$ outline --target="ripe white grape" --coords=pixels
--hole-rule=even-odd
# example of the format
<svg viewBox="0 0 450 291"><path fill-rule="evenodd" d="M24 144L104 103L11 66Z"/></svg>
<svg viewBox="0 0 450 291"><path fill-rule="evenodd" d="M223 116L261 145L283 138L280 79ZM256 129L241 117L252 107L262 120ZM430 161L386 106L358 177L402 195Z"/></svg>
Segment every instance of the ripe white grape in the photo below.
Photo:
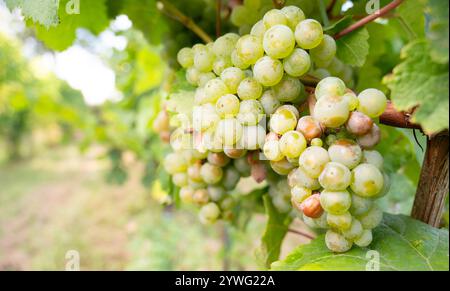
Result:
<svg viewBox="0 0 450 291"><path fill-rule="evenodd" d="M310 70L311 64L311 60L309 55L304 49L297 48L292 51L292 53L283 60L283 64L285 72L291 76L295 77L299 77L304 75Z"/></svg>
<svg viewBox="0 0 450 291"><path fill-rule="evenodd" d="M200 221L204 224L209 224L213 223L217 220L220 215L220 210L216 203L211 202L205 205L200 209L199 216Z"/></svg>
<svg viewBox="0 0 450 291"><path fill-rule="evenodd" d="M354 194L351 195L352 201L350 211L353 215L358 216L362 215L366 213L372 208L373 204L373 200L368 198L364 198Z"/></svg>
<svg viewBox="0 0 450 291"><path fill-rule="evenodd" d="M363 230L362 234L358 238L354 240L354 244L360 247L365 247L369 246L373 239L372 232L373 231L369 230L365 229L367 230Z"/></svg>
<svg viewBox="0 0 450 291"><path fill-rule="evenodd" d="M325 34L320 44L316 47L310 50L311 57L315 61L323 62L327 62L331 60L335 57L336 53L336 43L333 37L330 36Z"/></svg>
<svg viewBox="0 0 450 291"><path fill-rule="evenodd" d="M350 208L352 200L351 201L351 196L349 192L345 190L341 191L331 191L325 190L321 192L320 199L321 205L326 212L333 214L342 214L347 212Z"/></svg>
<svg viewBox="0 0 450 291"><path fill-rule="evenodd" d="M373 206L367 213L360 216L358 216L358 218L365 230L366 229L372 229L379 225L381 222L383 218L383 213L381 209L376 205L373 205Z"/></svg>
<svg viewBox="0 0 450 291"><path fill-rule="evenodd" d="M357 167L352 170L352 178L351 189L358 195L362 197L372 197L380 193L381 189L382 191L384 181L383 176L379 169L375 166L371 164L364 163L357 166Z"/></svg>
<svg viewBox="0 0 450 291"><path fill-rule="evenodd" d="M232 53L231 56L231 60L234 66L235 67L236 67L243 70L247 69L250 65L250 64L245 62L240 56L237 52L236 48Z"/></svg>
<svg viewBox="0 0 450 291"><path fill-rule="evenodd" d="M215 184L219 182L222 178L223 174L222 168L218 166L213 165L209 163L206 163L202 165L200 170L200 174L202 178L205 183L210 184Z"/></svg>
<svg viewBox="0 0 450 291"><path fill-rule="evenodd" d="M279 142L278 140L268 140L270 141L266 141L263 148L263 152L266 158L271 161L279 161L284 158L284 157L280 149Z"/></svg>
<svg viewBox="0 0 450 291"><path fill-rule="evenodd" d="M318 21L311 19L307 19L300 22L296 27L295 32L295 36L298 46L303 49L312 49L318 46L321 42L323 38L323 29L321 25Z"/></svg>
<svg viewBox="0 0 450 291"><path fill-rule="evenodd" d="M163 164L165 169L168 173L173 174L186 171L186 170L188 166L186 161L184 157L180 154L176 152L167 155L164 160Z"/></svg>
<svg viewBox="0 0 450 291"><path fill-rule="evenodd" d="M273 114L276 110L278 108L281 106L281 102L277 99L273 91L274 90L266 90L262 95L259 101L260 101L261 104L264 110L265 114L269 116L269 115Z"/></svg>
<svg viewBox="0 0 450 291"><path fill-rule="evenodd" d="M301 83L299 79L288 76L284 76L281 81L272 88L274 94L280 102L291 102L299 98L300 96L304 91L304 87L302 83Z"/></svg>
<svg viewBox="0 0 450 291"><path fill-rule="evenodd" d="M264 35L266 31L266 29L262 20L256 22L253 26L250 32L250 35L257 37L261 39L263 39Z"/></svg>
<svg viewBox="0 0 450 291"><path fill-rule="evenodd" d="M189 48L185 47L187 48L183 48L178 52L177 56L177 60L180 65L184 68L187 68L193 66L194 62L194 54L191 48Z"/></svg>
<svg viewBox="0 0 450 291"><path fill-rule="evenodd" d="M208 193L211 200L216 202L221 200L225 195L225 189L222 187L221 186L209 185L207 188Z"/></svg>
<svg viewBox="0 0 450 291"><path fill-rule="evenodd" d="M323 97L318 100L314 108L313 117L319 121L323 125L330 128L335 128L339 127L344 124L347 120L349 115L349 111L348 104L343 98L337 98L326 96L328 97Z"/></svg>
<svg viewBox="0 0 450 291"><path fill-rule="evenodd" d="M294 112L285 107L283 108L279 107L271 117L270 122L270 128L276 133L281 135L291 130L294 130L297 124L297 118Z"/></svg>
<svg viewBox="0 0 450 291"><path fill-rule="evenodd" d="M273 86L280 82L284 75L284 71L283 64L279 60L266 56L259 59L256 63L253 69L254 76L257 81L264 86L268 87Z"/></svg>
<svg viewBox="0 0 450 291"><path fill-rule="evenodd" d="M274 25L265 32L263 40L263 44L264 50L266 54L273 58L277 59L281 59L289 56L292 52L295 46L295 39L294 34L288 26L284 25Z"/></svg>
<svg viewBox="0 0 450 291"><path fill-rule="evenodd" d="M325 238L325 242L328 248L329 249L334 252L338 253L342 253L347 251L351 249L352 245L352 242L348 240L342 235L334 231L330 230L329 229L326 233Z"/></svg>
<svg viewBox="0 0 450 291"><path fill-rule="evenodd" d="M230 57L233 50L239 38L239 35L231 33L229 33L220 37L214 42L213 47L212 49L214 54L218 57Z"/></svg>
<svg viewBox="0 0 450 291"><path fill-rule="evenodd" d="M283 176L287 175L293 170L295 166L288 162L286 158L284 158L278 161L270 161L271 168L278 174Z"/></svg>
<svg viewBox="0 0 450 291"><path fill-rule="evenodd" d="M335 214L327 213L327 222L330 227L335 230L342 231L344 231L349 230L352 224L352 217L350 213L346 212L342 214Z"/></svg>
<svg viewBox="0 0 450 291"><path fill-rule="evenodd" d="M208 72L206 73L200 73L198 79L198 83L197 81L199 88L197 89L200 89L200 87L204 87L208 81L209 81L216 78L216 75L212 72Z"/></svg>
<svg viewBox="0 0 450 291"><path fill-rule="evenodd" d="M325 167L319 177L319 181L322 187L327 190L334 191L339 191L344 190L350 185L351 181L351 173L349 169L345 165L335 162L329 162Z"/></svg>
<svg viewBox="0 0 450 291"><path fill-rule="evenodd" d="M351 241L353 241L363 235L364 230L360 221L356 219L352 219L352 221L350 227L346 230L342 232L345 238Z"/></svg>
<svg viewBox="0 0 450 291"><path fill-rule="evenodd" d="M293 187L298 186L308 188L312 190L316 190L320 188L320 185L317 179L312 178L301 168L296 168L290 172L288 176L288 180L289 186Z"/></svg>
<svg viewBox="0 0 450 291"><path fill-rule="evenodd" d="M315 94L315 95L317 99L321 99L323 97L336 97L343 96L346 92L346 86L344 82L338 78L334 77L327 77L319 82L316 87Z"/></svg>
<svg viewBox="0 0 450 291"><path fill-rule="evenodd" d="M301 132L308 141L312 141L315 138L319 138L322 134L322 128L319 122L316 120L311 116L304 116L299 119L296 129L297 131Z"/></svg>
<svg viewBox="0 0 450 291"><path fill-rule="evenodd" d="M298 109L293 105L287 104L280 106L277 110L277 111L280 110L280 111L284 110L288 110L292 112L295 116L297 120L300 118L300 113Z"/></svg>
<svg viewBox="0 0 450 291"><path fill-rule="evenodd" d="M299 204L312 195L312 190L308 188L299 186L295 186L291 188L291 199L293 203L295 203Z"/></svg>
<svg viewBox="0 0 450 291"><path fill-rule="evenodd" d="M312 178L318 178L328 162L330 162L330 159L327 150L321 147L315 146L311 146L306 148L300 156L299 160L299 164L302 169Z"/></svg>
<svg viewBox="0 0 450 291"><path fill-rule="evenodd" d="M351 133L357 136L361 136L366 134L372 129L373 123L372 119L366 115L360 112L356 111L352 112L351 113L346 124L346 129Z"/></svg>
<svg viewBox="0 0 450 291"><path fill-rule="evenodd" d="M313 146L323 147L321 146L323 146L323 142L322 139L318 138L313 138L310 143L312 147Z"/></svg>
<svg viewBox="0 0 450 291"><path fill-rule="evenodd" d="M219 121L216 131L216 135L222 144L228 146L232 146L241 138L243 129L242 126L238 120L234 118L227 118Z"/></svg>
<svg viewBox="0 0 450 291"><path fill-rule="evenodd" d="M237 89L237 93L240 99L243 100L258 99L262 96L263 88L259 82L255 79L251 77L249 77L242 80Z"/></svg>
<svg viewBox="0 0 450 291"><path fill-rule="evenodd" d="M215 60L215 56L214 55L208 48L203 48L205 49L200 49L194 52L194 66L198 71L203 72L207 72L212 71L213 67L213 64Z"/></svg>
<svg viewBox="0 0 450 291"><path fill-rule="evenodd" d="M314 77L320 80L324 79L331 76L330 72L327 70L323 68L319 68L317 69L312 71L311 70L309 74L313 77Z"/></svg>
<svg viewBox="0 0 450 291"><path fill-rule="evenodd" d="M375 89L366 89L359 94L358 97L359 102L358 109L361 112L372 118L378 117L385 111L387 104L387 99L384 93L379 90Z"/></svg>
<svg viewBox="0 0 450 291"><path fill-rule="evenodd" d="M186 80L192 85L197 85L199 80L200 74L200 72L194 67L189 67L186 71Z"/></svg>
<svg viewBox="0 0 450 291"><path fill-rule="evenodd" d="M216 109L218 114L223 118L235 117L239 112L240 104L239 99L234 95L230 94L226 94L219 98L216 104Z"/></svg>
<svg viewBox="0 0 450 291"><path fill-rule="evenodd" d="M266 29L270 29L272 27L276 25L286 25L288 24L288 20L285 14L281 11L277 9L272 9L265 14L263 18L263 23Z"/></svg>
<svg viewBox="0 0 450 291"><path fill-rule="evenodd" d="M349 105L349 110L352 111L356 110L359 104L359 100L354 92L348 92L343 95L345 101L346 99Z"/></svg>
<svg viewBox="0 0 450 291"><path fill-rule="evenodd" d="M264 50L260 39L254 36L249 35L245 35L239 39L236 45L236 52L239 57L244 63L249 64L255 64L257 60L264 56Z"/></svg>
<svg viewBox="0 0 450 291"><path fill-rule="evenodd" d="M209 103L199 106L195 106L193 109L193 126L195 130L200 131L204 131L210 128L214 128L220 119L220 117L217 113L215 107L215 106L210 103Z"/></svg>
<svg viewBox="0 0 450 291"><path fill-rule="evenodd" d="M216 78L207 82L204 87L204 93L206 96L207 103L208 102L214 103L222 96L230 93L228 88L225 84L220 78Z"/></svg>
<svg viewBox="0 0 450 291"><path fill-rule="evenodd" d="M355 142L351 140L347 139L339 139L332 144L329 148L328 151L331 161L340 163L347 167L347 168L352 169L356 167L361 161L362 157L362 150L359 145Z"/></svg>
<svg viewBox="0 0 450 291"><path fill-rule="evenodd" d="M225 70L227 68L232 67L232 62L230 57L219 57L221 58L216 58L216 59L213 64L213 70L216 75L220 76L224 69Z"/></svg>
<svg viewBox="0 0 450 291"><path fill-rule="evenodd" d="M201 189L196 189L193 194L193 202L199 205L203 205L209 202L209 195L207 190L203 188L199 188Z"/></svg>
<svg viewBox="0 0 450 291"><path fill-rule="evenodd" d="M222 71L221 75L220 76L221 80L222 80L232 94L236 94L239 84L245 79L245 75L243 71L241 69L234 67L229 67Z"/></svg>
<svg viewBox="0 0 450 291"><path fill-rule="evenodd" d="M249 126L244 126L242 136L239 142L240 147L244 149L251 150L256 150L262 148L263 148L265 140L266 131L265 130L262 126L258 125L251 125Z"/></svg>
<svg viewBox="0 0 450 291"><path fill-rule="evenodd" d="M175 173L172 177L172 181L175 185L179 187L183 187L188 185L188 178L186 173Z"/></svg>
<svg viewBox="0 0 450 291"><path fill-rule="evenodd" d="M264 116L264 110L261 104L258 100L245 100L240 103L240 107L239 112L237 116L237 120L242 123L240 124L247 125L255 125L259 123L260 121Z"/></svg>
<svg viewBox="0 0 450 291"><path fill-rule="evenodd" d="M193 202L194 191L191 187L187 186L188 187L181 187L180 190L179 194L180 198L183 203L187 203L188 204Z"/></svg>
<svg viewBox="0 0 450 291"><path fill-rule="evenodd" d="M299 157L302 152L306 149L307 145L306 139L303 136L300 132L292 130L285 133L283 135L280 139L280 144L279 142L281 152L288 158L290 158L294 159Z"/></svg>
<svg viewBox="0 0 450 291"><path fill-rule="evenodd" d="M286 16L287 20L287 24L294 32L296 27L301 21L305 20L305 15L303 11L299 8L295 6L286 6L281 9L281 12Z"/></svg>
<svg viewBox="0 0 450 291"><path fill-rule="evenodd" d="M358 137L357 140L358 144L364 149L370 149L377 145L379 142L381 138L381 132L379 127L375 124L373 124L373 125L369 131L369 132L364 135Z"/></svg>
<svg viewBox="0 0 450 291"><path fill-rule="evenodd" d="M380 170L384 169L383 168L383 166L384 160L382 156L378 151L374 150L364 150L363 153L363 162L366 163L371 164L375 166Z"/></svg>
<svg viewBox="0 0 450 291"><path fill-rule="evenodd" d="M196 163L194 164L189 166L187 170L187 174L189 179L192 181L199 182L203 182L203 180L200 173L201 165L200 163Z"/></svg>

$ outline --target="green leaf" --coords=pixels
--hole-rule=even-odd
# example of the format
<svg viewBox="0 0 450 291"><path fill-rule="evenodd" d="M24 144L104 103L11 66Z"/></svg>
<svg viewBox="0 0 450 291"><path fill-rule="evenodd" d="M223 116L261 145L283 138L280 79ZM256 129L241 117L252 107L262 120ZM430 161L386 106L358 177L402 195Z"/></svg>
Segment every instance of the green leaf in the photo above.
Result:
<svg viewBox="0 0 450 291"><path fill-rule="evenodd" d="M403 62L394 68L393 75L386 77L384 81L391 91L391 98L396 109L403 111L407 111L419 106L412 116L412 121L421 125L426 134L432 134L448 128L449 120L449 77L448 64L440 64L433 61L429 53L430 49L430 44L426 41L420 40L411 43L402 50L402 56Z"/></svg>
<svg viewBox="0 0 450 291"><path fill-rule="evenodd" d="M261 247L257 251L257 258L265 267L269 268L271 263L279 259L280 250L282 242L287 232L292 219L288 213L280 213L274 206L269 195L264 195L263 200L266 211L266 215L268 216L266 228L261 241Z"/></svg>
<svg viewBox="0 0 450 291"><path fill-rule="evenodd" d="M369 45L368 41L369 37L369 34L366 28L361 28L337 40L337 56L340 60L349 65L356 66L360 67L364 65L369 51Z"/></svg>
<svg viewBox="0 0 450 291"><path fill-rule="evenodd" d="M58 24L58 12L59 0L35 0L31 1L23 0L6 0L7 7L11 10L17 8L21 9L22 13L24 17L29 19L42 25L47 28L54 26Z"/></svg>
<svg viewBox="0 0 450 291"><path fill-rule="evenodd" d="M342 30L351 24L352 20L352 15L347 15L342 18L328 26L324 28L324 32L331 35L335 34Z"/></svg>
<svg viewBox="0 0 450 291"><path fill-rule="evenodd" d="M346 253L336 254L328 250L325 244L323 235L317 238L309 244L298 247L284 260L272 263L272 270L367 270L366 266L373 266L374 259L379 255L379 266L381 270L449 270L449 235L447 230L437 229L406 216L398 215L384 214L384 219L381 225L376 228L373 233L374 237L372 244L367 248L354 247Z"/></svg>
<svg viewBox="0 0 450 291"><path fill-rule="evenodd" d="M76 37L76 30L79 28L84 28L90 30L93 34L98 34L104 30L108 26L109 22L107 15L107 10L105 4L105 0L80 0L79 5L79 11L71 8L78 8L71 6L72 2L71 0L61 0L58 12L60 21L60 24L54 27L47 28L40 25L31 25L35 27L37 37L48 47L57 51L61 51L71 46Z"/></svg>
<svg viewBox="0 0 450 291"><path fill-rule="evenodd" d="M178 93L174 93L169 95L166 102L167 110L174 113L183 114L190 118L194 105L194 99L195 93L192 91L179 91Z"/></svg>
<svg viewBox="0 0 450 291"><path fill-rule="evenodd" d="M417 0L415 1L405 1L397 8L396 12L398 15L398 19L402 25L403 25L410 35L411 39L425 36L425 16L424 12L426 1L424 0Z"/></svg>
<svg viewBox="0 0 450 291"><path fill-rule="evenodd" d="M449 1L433 0L429 0L428 9L430 17L429 26L427 34L427 38L431 41L431 55L434 61L440 63L447 63L449 60Z"/></svg>

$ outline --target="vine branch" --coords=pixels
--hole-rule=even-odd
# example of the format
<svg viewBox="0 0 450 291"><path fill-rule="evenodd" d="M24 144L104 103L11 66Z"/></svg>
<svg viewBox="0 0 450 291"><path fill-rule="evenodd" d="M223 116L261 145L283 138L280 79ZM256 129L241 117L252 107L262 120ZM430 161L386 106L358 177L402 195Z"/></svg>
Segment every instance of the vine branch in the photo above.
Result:
<svg viewBox="0 0 450 291"><path fill-rule="evenodd" d="M302 236L311 240L315 239L315 237L311 235L301 231L294 229L290 228L289 227L288 232L296 234Z"/></svg>
<svg viewBox="0 0 450 291"><path fill-rule="evenodd" d="M222 4L222 0L216 0L216 36L217 38L221 36L222 32L222 21L221 16Z"/></svg>
<svg viewBox="0 0 450 291"><path fill-rule="evenodd" d="M335 39L339 39L345 35L350 33L362 27L378 18L383 16L387 14L392 10L399 6L405 0L394 0L387 5L382 8L377 12L369 15L365 17L338 33L334 36Z"/></svg>
<svg viewBox="0 0 450 291"><path fill-rule="evenodd" d="M285 4L285 0L273 0L273 5L274 3L275 8L279 9L282 8Z"/></svg>
<svg viewBox="0 0 450 291"><path fill-rule="evenodd" d="M172 18L178 21L182 24L187 28L193 32L206 43L213 42L212 38L200 27L189 17L187 16L167 0L160 0L157 5L157 8L162 11L167 15Z"/></svg>

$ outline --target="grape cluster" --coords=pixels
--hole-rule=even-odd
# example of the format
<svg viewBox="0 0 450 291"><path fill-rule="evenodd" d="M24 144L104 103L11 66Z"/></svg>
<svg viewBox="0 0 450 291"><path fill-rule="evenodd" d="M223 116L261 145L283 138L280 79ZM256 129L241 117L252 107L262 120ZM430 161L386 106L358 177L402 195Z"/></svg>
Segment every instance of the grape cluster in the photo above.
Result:
<svg viewBox="0 0 450 291"><path fill-rule="evenodd" d="M258 182L266 179L269 185L269 194L275 206L282 212L290 212L293 207L308 226L327 229L326 244L334 252L345 252L354 244L366 247L372 240L371 230L380 223L382 214L373 201L387 193L389 182L383 171L383 157L372 148L380 141L380 130L373 120L385 112L386 96L376 89L368 89L357 95L339 78L323 76L315 89L316 102L309 113L302 105L307 101L307 94L300 78L316 68L337 65L335 40L324 33L321 24L315 20L306 18L302 10L294 5L279 9L271 9L243 36L233 33L224 34L214 42L181 49L176 57L179 63L186 71L186 80L196 87L192 116L179 117L179 127L169 137L174 152L167 156L164 163L166 170L172 175L174 184L181 188L180 200L200 205L200 221L210 224L220 218L227 219L232 217L232 207L237 202L229 193L235 188L241 177L251 176ZM244 0L245 6L254 2Z"/></svg>

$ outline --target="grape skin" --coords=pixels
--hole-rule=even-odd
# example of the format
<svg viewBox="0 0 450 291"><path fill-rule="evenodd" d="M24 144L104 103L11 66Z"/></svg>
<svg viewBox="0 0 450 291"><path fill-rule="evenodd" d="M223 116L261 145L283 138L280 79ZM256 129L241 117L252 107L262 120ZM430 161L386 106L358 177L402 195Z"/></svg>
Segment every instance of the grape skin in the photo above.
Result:
<svg viewBox="0 0 450 291"><path fill-rule="evenodd" d="M270 29L272 27L276 25L286 25L288 24L288 20L285 14L284 13L277 9L272 9L265 14L263 18L263 23L266 29Z"/></svg>
<svg viewBox="0 0 450 291"><path fill-rule="evenodd" d="M300 77L307 73L311 67L311 60L309 55L304 49L297 48L292 51L292 53L283 60L283 64L285 72L291 76L296 77Z"/></svg>
<svg viewBox="0 0 450 291"><path fill-rule="evenodd" d="M325 241L328 248L329 249L334 252L339 253L345 252L351 249L352 245L352 242L348 240L342 235L338 233L331 230L327 230L325 237Z"/></svg>
<svg viewBox="0 0 450 291"><path fill-rule="evenodd" d="M320 44L316 47L310 50L311 57L313 60L317 60L323 62L327 62L331 60L335 57L336 53L336 48L337 50L335 39L330 36L325 34Z"/></svg>
<svg viewBox="0 0 450 291"><path fill-rule="evenodd" d="M237 120L243 125L254 125L258 124L263 117L264 115L264 111L261 104L258 100L245 100L240 103L240 107L239 112L237 116Z"/></svg>
<svg viewBox="0 0 450 291"><path fill-rule="evenodd" d="M240 99L242 100L259 99L261 96L263 91L263 87L259 84L257 80L251 77L249 77L242 80L237 89L237 93Z"/></svg>
<svg viewBox="0 0 450 291"><path fill-rule="evenodd" d="M308 188L312 190L316 190L320 189L320 185L317 179L312 178L301 168L296 168L290 172L288 176L288 180L289 186L293 187L298 186Z"/></svg>
<svg viewBox="0 0 450 291"><path fill-rule="evenodd" d="M385 111L387 104L387 99L383 92L379 90L375 89L366 89L359 94L358 97L359 102L358 109L361 112L372 118L378 117Z"/></svg>
<svg viewBox="0 0 450 291"><path fill-rule="evenodd" d="M269 87L273 86L279 83L283 77L284 71L283 65L279 60L266 56L259 59L256 63L253 69L254 77L258 82L264 86Z"/></svg>
<svg viewBox="0 0 450 291"><path fill-rule="evenodd" d="M299 157L300 155L305 149L307 145L306 140L300 132L296 131L290 131L282 135L279 143L281 152L288 158L292 158L294 159Z"/></svg>
<svg viewBox="0 0 450 291"><path fill-rule="evenodd" d="M363 153L363 162L366 163L371 164L375 166L380 170L384 169L383 168L383 166L384 160L382 156L378 151L374 150L364 150Z"/></svg>
<svg viewBox="0 0 450 291"><path fill-rule="evenodd" d="M283 159L284 157L280 149L279 142L278 140L268 140L270 141L266 141L263 148L263 152L266 158L271 161L279 161Z"/></svg>
<svg viewBox="0 0 450 291"><path fill-rule="evenodd" d="M363 235L364 230L360 221L356 219L352 219L352 221L350 226L346 231L345 229L342 233L345 238L351 241L353 241Z"/></svg>
<svg viewBox="0 0 450 291"><path fill-rule="evenodd" d="M228 118L219 121L216 132L216 135L221 143L227 146L232 146L241 138L243 129L242 126L238 120L234 118Z"/></svg>
<svg viewBox="0 0 450 291"><path fill-rule="evenodd" d="M352 217L350 213L348 212L344 212L346 213L336 215L336 214L327 213L327 222L329 226L333 229L340 231L345 231L350 229L352 222Z"/></svg>
<svg viewBox="0 0 450 291"><path fill-rule="evenodd" d="M363 230L362 234L355 240L354 239L354 244L360 247L365 247L369 246L373 239L372 232L371 230Z"/></svg>
<svg viewBox="0 0 450 291"><path fill-rule="evenodd" d="M274 25L264 33L263 44L264 50L266 54L273 58L280 59L284 58L291 54L295 46L295 40L294 35L291 29L284 25Z"/></svg>
<svg viewBox="0 0 450 291"><path fill-rule="evenodd" d="M331 191L325 190L321 192L320 201L323 208L329 213L338 215L346 212L350 209L351 203L351 196L349 192L345 190L341 191Z"/></svg>
<svg viewBox="0 0 450 291"><path fill-rule="evenodd" d="M266 90L262 95L259 101L260 101L266 115L270 115L277 111L275 110L281 106L281 102L277 99L273 91L274 90Z"/></svg>
<svg viewBox="0 0 450 291"><path fill-rule="evenodd" d="M383 213L379 208L378 206L374 205L373 206L366 214L357 217L360 221L364 229L372 229L379 225L381 222L383 218Z"/></svg>
<svg viewBox="0 0 450 291"><path fill-rule="evenodd" d="M286 16L287 20L287 25L294 31L296 27L301 21L305 20L305 15L303 11L299 8L295 6L286 6L281 9L281 12Z"/></svg>
<svg viewBox="0 0 450 291"><path fill-rule="evenodd" d="M294 130L297 124L297 118L295 114L290 110L286 108L280 108L276 110L276 112L271 116L270 123L270 128L276 133L281 135L291 130Z"/></svg>
<svg viewBox="0 0 450 291"><path fill-rule="evenodd" d="M312 49L318 46L321 42L323 38L323 30L321 25L318 21L311 19L307 19L300 22L296 27L295 32L295 36L298 46L303 49Z"/></svg>
<svg viewBox="0 0 450 291"><path fill-rule="evenodd" d="M248 126L244 126L242 136L240 140L240 147L249 150L256 150L264 147L265 137L266 130L261 126L259 125L252 125Z"/></svg>
<svg viewBox="0 0 450 291"><path fill-rule="evenodd" d="M301 132L308 141L312 141L315 138L319 138L322 134L322 127L321 127L319 122L315 120L312 116L304 116L299 119L296 129L297 131Z"/></svg>
<svg viewBox="0 0 450 291"><path fill-rule="evenodd" d="M342 164L350 169L354 168L361 162L362 156L362 150L358 144L350 140L346 139L336 140L329 148L328 151L331 161L336 162Z"/></svg>
<svg viewBox="0 0 450 291"><path fill-rule="evenodd" d="M313 117L319 121L323 125L330 128L336 128L341 126L348 120L349 112L348 103L344 100L342 98L338 99L331 97L327 96L319 99L316 104L314 108Z"/></svg>
<svg viewBox="0 0 450 291"><path fill-rule="evenodd" d="M263 47L259 38L249 35L241 37L238 41L236 45L236 52L239 57L244 63L249 64L254 64L264 55L264 51Z"/></svg>
<svg viewBox="0 0 450 291"><path fill-rule="evenodd" d="M354 169L352 171L352 178L351 189L358 195L365 198L374 196L378 194L382 190L384 181L382 174L377 167L371 164L364 163L359 165Z"/></svg>
<svg viewBox="0 0 450 291"><path fill-rule="evenodd" d="M274 94L279 101L284 102L290 102L295 100L300 97L300 96L303 92L304 88L303 84L301 83L299 79L288 76L284 76L281 81L272 88Z"/></svg>
<svg viewBox="0 0 450 291"><path fill-rule="evenodd" d="M216 108L217 112L222 118L227 117L234 117L239 113L240 103L238 98L234 95L230 94L226 94L219 98L219 99L216 104Z"/></svg>
<svg viewBox="0 0 450 291"><path fill-rule="evenodd" d="M211 185L217 183L221 180L223 175L223 171L221 167L216 166L209 163L206 163L202 165L200 170L200 174L204 182Z"/></svg>
<svg viewBox="0 0 450 291"><path fill-rule="evenodd" d="M215 222L220 215L220 210L216 203L210 202L202 207L200 211L199 216L200 221L204 224L210 224Z"/></svg>
<svg viewBox="0 0 450 291"><path fill-rule="evenodd" d="M330 159L328 153L324 148L315 146L310 146L304 150L299 159L299 165L310 177L314 178L318 178L328 162L330 162Z"/></svg>
<svg viewBox="0 0 450 291"><path fill-rule="evenodd" d="M180 65L184 68L188 68L194 65L194 54L191 48L189 48L185 47L187 48L183 48L178 52L177 56L177 60Z"/></svg>
<svg viewBox="0 0 450 291"><path fill-rule="evenodd" d="M222 72L220 77L229 90L231 94L236 94L239 84L245 79L245 75L243 71L241 69L234 67L229 67L222 71Z"/></svg>
<svg viewBox="0 0 450 291"><path fill-rule="evenodd" d="M327 190L334 191L341 191L346 189L350 185L351 181L351 173L349 169L345 166L339 163L333 162L329 162L325 167L319 177L319 181L322 187Z"/></svg>
<svg viewBox="0 0 450 291"><path fill-rule="evenodd" d="M270 161L271 168L278 174L283 176L287 175L293 170L295 166L288 162L286 158L284 158L278 161Z"/></svg>
<svg viewBox="0 0 450 291"><path fill-rule="evenodd" d="M345 94L346 88L345 83L341 80L339 78L333 77L327 77L319 82L316 87L315 94L316 98L319 99L323 97L335 97L342 96Z"/></svg>

